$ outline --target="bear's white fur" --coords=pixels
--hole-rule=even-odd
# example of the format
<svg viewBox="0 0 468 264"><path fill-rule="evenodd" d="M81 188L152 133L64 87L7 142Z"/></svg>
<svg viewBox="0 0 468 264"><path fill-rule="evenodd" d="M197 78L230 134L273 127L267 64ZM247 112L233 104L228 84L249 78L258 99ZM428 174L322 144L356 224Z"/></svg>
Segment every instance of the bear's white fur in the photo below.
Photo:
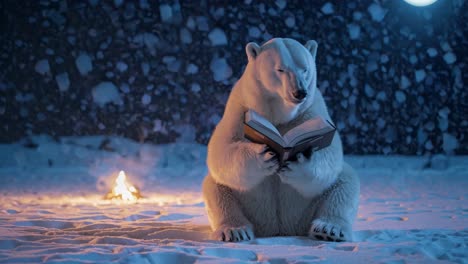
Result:
<svg viewBox="0 0 468 264"><path fill-rule="evenodd" d="M223 117L217 126L209 142L207 163L210 170L203 183L203 193L211 226L214 232L214 238L223 241L239 241L252 239L256 236L299 235L308 235L313 238L339 241L352 240L351 227L357 212L359 189L359 180L351 167L344 162L340 137L337 132L330 146L314 153L309 157L299 154L296 161L288 162L287 166L280 167L274 153L270 152L265 145L253 143L244 138L243 129L244 114L249 109L253 109L271 121L283 134L291 128L318 115L331 120L321 93L316 87L316 72L315 58L318 44L314 41L309 41L304 45L292 39L275 38L260 46L254 43L247 44L246 51L249 61L243 74L231 91Z"/></svg>

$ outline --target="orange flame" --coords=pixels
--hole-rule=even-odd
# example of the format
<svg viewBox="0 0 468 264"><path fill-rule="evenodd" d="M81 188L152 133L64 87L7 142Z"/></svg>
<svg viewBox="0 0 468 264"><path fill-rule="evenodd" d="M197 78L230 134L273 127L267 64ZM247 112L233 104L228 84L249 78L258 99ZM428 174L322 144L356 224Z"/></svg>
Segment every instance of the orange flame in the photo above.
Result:
<svg viewBox="0 0 468 264"><path fill-rule="evenodd" d="M112 190L106 195L106 199L120 199L126 201L133 202L140 198L141 198L140 192L137 188L130 184L126 181L126 176L124 171L120 171L118 176L115 181L115 184Z"/></svg>

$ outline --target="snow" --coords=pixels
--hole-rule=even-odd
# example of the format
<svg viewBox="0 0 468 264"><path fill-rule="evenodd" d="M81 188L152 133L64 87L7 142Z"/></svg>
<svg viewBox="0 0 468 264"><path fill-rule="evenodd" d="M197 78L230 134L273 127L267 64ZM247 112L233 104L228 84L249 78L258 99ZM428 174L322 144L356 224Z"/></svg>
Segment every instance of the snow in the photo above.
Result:
<svg viewBox="0 0 468 264"><path fill-rule="evenodd" d="M376 3L372 3L367 9L372 19L373 20L377 22L381 22L384 18L387 12L387 11L378 4Z"/></svg>
<svg viewBox="0 0 468 264"><path fill-rule="evenodd" d="M406 96L404 92L399 90L397 90L395 94L395 99L396 97L397 102L402 103L406 100Z"/></svg>
<svg viewBox="0 0 468 264"><path fill-rule="evenodd" d="M353 19L357 21L360 21L362 19L363 15L362 13L358 11L354 11L353 14Z"/></svg>
<svg viewBox="0 0 468 264"><path fill-rule="evenodd" d="M381 101L385 101L387 98L386 93L383 91L379 91L377 94L376 98Z"/></svg>
<svg viewBox="0 0 468 264"><path fill-rule="evenodd" d="M70 85L70 82L67 71L63 73L59 74L55 76L55 79L59 88L60 91L62 92L67 91Z"/></svg>
<svg viewBox="0 0 468 264"><path fill-rule="evenodd" d="M120 87L120 89L123 93L127 94L130 93L130 88L128 84L127 83L123 83Z"/></svg>
<svg viewBox="0 0 468 264"><path fill-rule="evenodd" d="M36 63L34 68L36 72L42 75L46 75L45 74L50 72L50 67L49 63L47 59L44 59L40 60Z"/></svg>
<svg viewBox="0 0 468 264"><path fill-rule="evenodd" d="M149 50L152 55L155 55L156 51L156 47L159 41L158 37L155 34L146 32L146 33L137 34L133 39L133 41L134 43L142 46L144 45Z"/></svg>
<svg viewBox="0 0 468 264"><path fill-rule="evenodd" d="M140 0L139 2L140 8L145 9L149 9L150 7L150 6L147 0Z"/></svg>
<svg viewBox="0 0 468 264"><path fill-rule="evenodd" d="M325 15L329 15L333 13L334 13L334 9L333 5L329 2L325 3L321 8L321 12L325 14Z"/></svg>
<svg viewBox="0 0 468 264"><path fill-rule="evenodd" d="M372 72L377 70L379 65L378 64L373 58L369 58L369 59L366 65L366 71L368 72Z"/></svg>
<svg viewBox="0 0 468 264"><path fill-rule="evenodd" d="M49 55L54 55L55 53L53 49L49 48L46 49L46 54Z"/></svg>
<svg viewBox="0 0 468 264"><path fill-rule="evenodd" d="M275 0L276 7L277 5L279 9L283 9L285 8L287 4L286 0Z"/></svg>
<svg viewBox="0 0 468 264"><path fill-rule="evenodd" d="M141 99L141 101L143 105L147 105L151 103L151 95L145 94L144 94Z"/></svg>
<svg viewBox="0 0 468 264"><path fill-rule="evenodd" d="M191 86L191 90L193 93L197 93L202 90L201 89L201 88L199 84L197 83L193 83Z"/></svg>
<svg viewBox="0 0 468 264"><path fill-rule="evenodd" d="M174 130L178 133L178 137L176 141L178 143L188 143L195 142L196 129L193 125L189 124L182 123L174 126Z"/></svg>
<svg viewBox="0 0 468 264"><path fill-rule="evenodd" d="M261 32L259 28L254 26L250 27L249 28L248 33L249 31L249 36L252 38L259 38L261 36Z"/></svg>
<svg viewBox="0 0 468 264"><path fill-rule="evenodd" d="M203 16L197 16L196 19L197 29L200 31L209 31L210 27L210 25L207 17Z"/></svg>
<svg viewBox="0 0 468 264"><path fill-rule="evenodd" d="M188 17L186 24L186 25L189 29L194 30L196 27L196 23L193 17L189 16L191 17Z"/></svg>
<svg viewBox="0 0 468 264"><path fill-rule="evenodd" d="M375 95L375 91L370 85L366 83L365 85L365 89L364 89L366 96L371 97L373 97Z"/></svg>
<svg viewBox="0 0 468 264"><path fill-rule="evenodd" d="M420 82L424 80L426 76L426 73L424 69L419 69L421 70L416 70L415 73L415 78L416 82Z"/></svg>
<svg viewBox="0 0 468 264"><path fill-rule="evenodd" d="M75 65L76 65L81 75L86 75L93 70L92 61L88 54L84 53L83 53L77 57L75 61Z"/></svg>
<svg viewBox="0 0 468 264"><path fill-rule="evenodd" d="M424 144L425 149L430 150L432 150L434 146L433 145L431 141L429 139L427 142L426 140L425 146Z"/></svg>
<svg viewBox="0 0 468 264"><path fill-rule="evenodd" d="M186 72L188 74L194 74L198 73L198 66L192 63L191 63L187 65Z"/></svg>
<svg viewBox="0 0 468 264"><path fill-rule="evenodd" d="M447 52L451 51L452 49L449 43L445 41L444 40L441 44L442 49Z"/></svg>
<svg viewBox="0 0 468 264"><path fill-rule="evenodd" d="M459 143L456 137L448 133L443 133L443 144L442 146L445 153L449 154L453 154L454 150L459 147Z"/></svg>
<svg viewBox="0 0 468 264"><path fill-rule="evenodd" d="M141 68L144 76L147 76L149 72L150 68L150 67L149 63L145 62L141 63Z"/></svg>
<svg viewBox="0 0 468 264"><path fill-rule="evenodd" d="M409 59L410 63L414 65L418 62L418 58L413 54L412 54Z"/></svg>
<svg viewBox="0 0 468 264"><path fill-rule="evenodd" d="M118 71L123 72L124 72L128 69L128 65L124 62L120 61L116 63L116 67Z"/></svg>
<svg viewBox="0 0 468 264"><path fill-rule="evenodd" d="M285 19L285 23L287 27L292 28L295 26L295 18L292 16L290 16Z"/></svg>
<svg viewBox="0 0 468 264"><path fill-rule="evenodd" d="M111 82L101 82L93 88L92 93L94 103L95 103L102 107L103 106L108 103L112 102L116 104L121 104L121 100L120 95L116 86Z"/></svg>
<svg viewBox="0 0 468 264"><path fill-rule="evenodd" d="M182 28L180 32L180 38L182 42L182 43L187 44L191 44L192 42L192 36L190 32L187 28Z"/></svg>
<svg viewBox="0 0 468 264"><path fill-rule="evenodd" d="M448 127L448 122L450 111L450 109L446 106L443 107L443 108L438 111L438 113L439 129L442 131L446 131Z"/></svg>
<svg viewBox="0 0 468 264"><path fill-rule="evenodd" d="M432 157L414 156L347 156L346 160L355 168L361 179L360 207L354 227L355 241L342 243L317 241L302 237L268 237L240 243L224 243L211 240L209 225L200 192L201 182L207 171L205 163L206 147L198 144L182 143L159 145L142 144L118 137L67 137L55 139L44 136L34 136L28 141L0 145L0 245L0 262L5 263L179 263L244 263L250 261L266 263L304 263L317 262L340 263L444 263L451 262L466 263L468 257L467 244L468 228L467 213L467 156L436 155ZM125 170L129 181L140 188L144 197L137 204L102 200L119 170Z"/></svg>
<svg viewBox="0 0 468 264"><path fill-rule="evenodd" d="M118 7L122 5L124 0L114 0L114 4L117 8Z"/></svg>
<svg viewBox="0 0 468 264"><path fill-rule="evenodd" d="M167 22L170 21L173 15L171 6L170 6L166 4L161 4L159 8L161 19L163 22Z"/></svg>
<svg viewBox="0 0 468 264"><path fill-rule="evenodd" d="M166 63L167 69L171 72L178 72L181 66L181 61L175 57L173 56L164 56L162 60L165 65Z"/></svg>
<svg viewBox="0 0 468 264"><path fill-rule="evenodd" d="M450 52L446 53L443 57L444 61L448 64L453 64L456 60L457 59L454 53Z"/></svg>
<svg viewBox="0 0 468 264"><path fill-rule="evenodd" d="M225 58L214 58L211 62L210 66L211 72L212 70L214 80L220 82L218 81L223 81L229 78L232 74L232 70L230 66L228 64Z"/></svg>
<svg viewBox="0 0 468 264"><path fill-rule="evenodd" d="M15 96L16 101L22 103L31 101L35 99L34 95L31 93L26 93L24 94L20 92L18 92Z"/></svg>
<svg viewBox="0 0 468 264"><path fill-rule="evenodd" d="M219 28L214 28L208 35L208 37L210 41L213 46L219 46L226 45L227 43L227 38L223 30Z"/></svg>
<svg viewBox="0 0 468 264"><path fill-rule="evenodd" d="M351 40L352 39L358 39L360 35L360 26L354 23L347 25L348 31Z"/></svg>
<svg viewBox="0 0 468 264"><path fill-rule="evenodd" d="M211 13L215 20L218 20L222 18L223 16L224 18L225 13L225 9L223 7L219 7L214 10L211 10Z"/></svg>
<svg viewBox="0 0 468 264"><path fill-rule="evenodd" d="M448 167L448 159L446 155L440 154L436 154L431 157L429 166L430 166L431 169L440 170L446 170Z"/></svg>
<svg viewBox="0 0 468 264"><path fill-rule="evenodd" d="M433 57L437 56L438 52L435 48L428 48L427 50L427 54L431 57Z"/></svg>
<svg viewBox="0 0 468 264"><path fill-rule="evenodd" d="M405 75L402 75L400 81L400 87L403 89L407 89L409 86L410 88L411 82Z"/></svg>

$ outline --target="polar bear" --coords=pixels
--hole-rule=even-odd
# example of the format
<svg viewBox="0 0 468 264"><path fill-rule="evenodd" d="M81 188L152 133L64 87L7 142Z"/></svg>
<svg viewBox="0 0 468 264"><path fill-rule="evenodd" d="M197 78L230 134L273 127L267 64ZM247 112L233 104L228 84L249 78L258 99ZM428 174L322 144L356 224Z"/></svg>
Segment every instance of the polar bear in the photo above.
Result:
<svg viewBox="0 0 468 264"><path fill-rule="evenodd" d="M316 66L315 62L317 43L312 40L303 45L293 39L283 38L275 38L260 46L253 42L246 45L248 63L244 72L230 93L223 116L214 131L208 145L207 163L208 173L203 182L203 195L214 239L225 241L241 241L268 236L308 236L314 239L334 241L352 241L352 224L356 216L360 189L358 177L350 166L343 161L342 144L337 132L330 146L312 153L308 151L297 155L296 159L281 167L274 153L265 145L253 143L244 138L243 127L244 114L249 109L253 109L273 123L283 134L291 128L318 115L331 120L321 93L316 87Z"/></svg>

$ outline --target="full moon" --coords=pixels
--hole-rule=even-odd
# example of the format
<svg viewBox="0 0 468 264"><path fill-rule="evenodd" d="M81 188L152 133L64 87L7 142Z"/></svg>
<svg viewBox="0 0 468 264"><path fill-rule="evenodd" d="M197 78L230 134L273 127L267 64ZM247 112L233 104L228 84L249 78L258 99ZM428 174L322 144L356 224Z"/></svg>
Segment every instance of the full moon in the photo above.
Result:
<svg viewBox="0 0 468 264"><path fill-rule="evenodd" d="M406 2L412 5L417 6L425 6L430 5L437 1L438 0L403 0Z"/></svg>

